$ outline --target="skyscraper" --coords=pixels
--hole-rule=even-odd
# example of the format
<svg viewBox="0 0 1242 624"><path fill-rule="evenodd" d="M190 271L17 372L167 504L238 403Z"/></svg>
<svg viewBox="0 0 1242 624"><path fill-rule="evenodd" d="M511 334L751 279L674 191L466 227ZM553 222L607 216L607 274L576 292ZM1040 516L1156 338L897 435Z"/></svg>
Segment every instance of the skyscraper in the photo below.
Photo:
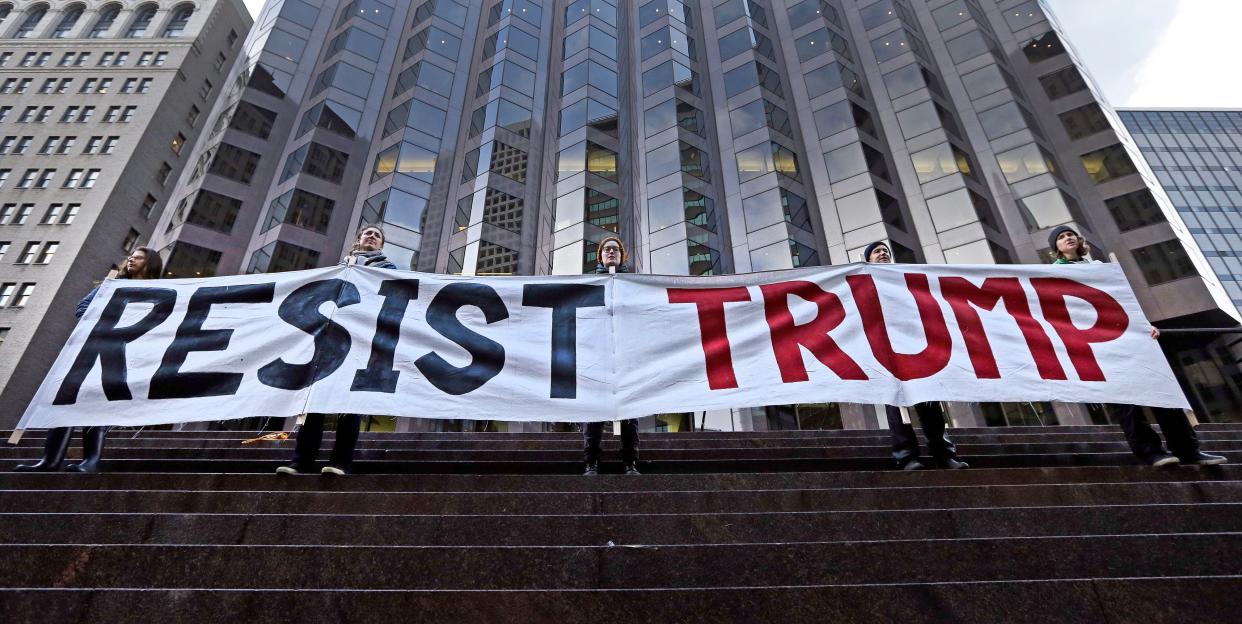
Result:
<svg viewBox="0 0 1242 624"><path fill-rule="evenodd" d="M69 1L0 2L0 427L13 426L72 329L74 304L133 248L147 240L198 133L252 21L240 0L141 1L86 3Z"/></svg>
<svg viewBox="0 0 1242 624"><path fill-rule="evenodd" d="M1117 111L1169 199L1180 215L1235 305L1242 304L1242 216L1242 110L1164 110L1127 109ZM1203 378L1215 380L1207 387L1193 389L1204 403L1221 404L1220 410L1235 409L1242 397L1242 378L1228 340L1207 343L1196 350L1187 350L1180 354L1186 364L1226 373ZM1124 232L1142 228L1159 216L1149 207L1136 206L1134 210L1120 216L1117 223ZM1150 280L1161 277L1144 275Z"/></svg>
<svg viewBox="0 0 1242 624"><path fill-rule="evenodd" d="M1047 262L1047 232L1069 222L1089 238L1098 258L1122 264L1149 316L1157 324L1236 323L1237 311L1111 109L1103 101L1039 0L758 0L618 2L614 0L353 0L349 2L286 0L265 6L209 117L206 138L195 146L152 238L174 276L280 271L334 264L362 223L383 223L391 259L418 270L470 274L575 274L594 266L597 241L616 231L629 241L635 266L643 272L703 275L854 262L867 242L886 239L901 262L962 263ZM877 426L876 414L864 405L782 406L692 417L713 427ZM955 424L1083 423L1108 417L1083 405L950 405ZM1155 215L1137 234L1118 225L1135 210ZM647 426L685 428L690 415L660 415ZM1207 372L1183 365L1177 371L1189 385Z"/></svg>

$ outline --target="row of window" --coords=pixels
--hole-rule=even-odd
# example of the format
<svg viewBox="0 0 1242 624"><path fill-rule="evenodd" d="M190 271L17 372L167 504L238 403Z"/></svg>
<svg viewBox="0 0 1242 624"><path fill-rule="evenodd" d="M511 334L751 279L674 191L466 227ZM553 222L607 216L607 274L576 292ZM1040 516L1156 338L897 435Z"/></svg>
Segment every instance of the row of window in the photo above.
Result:
<svg viewBox="0 0 1242 624"><path fill-rule="evenodd" d="M45 265L50 263L57 251L60 243L56 241L31 241L26 243L22 250L13 263L19 265L34 264ZM0 241L0 262L3 260L10 246L9 241Z"/></svg>
<svg viewBox="0 0 1242 624"><path fill-rule="evenodd" d="M99 78L86 77L77 91L80 94L108 94L115 79L109 77ZM143 94L149 92L154 79L150 77L139 78L138 77L125 78L119 90L120 94ZM60 93L66 93L72 79L66 78L47 78L39 90L39 94ZM0 87L0 93L12 93L17 94L24 93L30 85L31 79L8 78Z"/></svg>
<svg viewBox="0 0 1242 624"><path fill-rule="evenodd" d="M57 168L45 168L41 170L36 168L29 168L18 180L15 186L16 189L49 189L57 173ZM61 187L65 189L91 189L97 181L101 172L101 169L87 169L75 168L69 170ZM14 204L5 204L6 208Z"/></svg>
<svg viewBox="0 0 1242 624"><path fill-rule="evenodd" d="M135 67L157 67L165 65L169 53L165 51L142 51L135 62ZM95 66L121 67L126 65L131 53L127 51L103 51L100 56ZM46 67L51 59L53 52L36 52L32 51L24 54L18 63L17 67ZM91 56L91 52L64 52L56 65L57 67L84 66ZM15 54L11 51L0 52L0 67L6 67Z"/></svg>
<svg viewBox="0 0 1242 624"><path fill-rule="evenodd" d="M36 283L21 283L7 282L0 285L0 308L18 308L25 307L34 292Z"/></svg>
<svg viewBox="0 0 1242 624"><path fill-rule="evenodd" d="M84 146L80 154L87 155L106 155L114 153L119 141L120 136L90 136ZM41 155L68 155L77 141L77 136L48 136L37 153ZM10 135L0 138L0 155L20 155L26 153L34 137L28 136L19 137ZM0 182L0 188L4 183ZM10 170L4 169L6 173Z"/></svg>
<svg viewBox="0 0 1242 624"><path fill-rule="evenodd" d="M86 123L90 121L96 111L96 106L67 106L58 121L62 123ZM108 106L102 121L106 123L127 123L133 120L138 106L117 106ZM55 107L51 106L36 107L32 106L25 109L22 114L16 121L20 123L45 123L50 119ZM0 123L4 123L11 113L12 107L0 107Z"/></svg>
<svg viewBox="0 0 1242 624"><path fill-rule="evenodd" d="M15 39L32 38L40 31L40 26L50 7L45 3L38 3L24 10L19 26L10 36ZM141 38L147 36L158 10L158 5L151 3L138 8L123 35L124 38ZM91 28L84 33L84 37L94 39L106 37L122 11L121 4L111 3L99 10ZM164 38L176 38L182 36L194 12L194 7L184 3L175 9L165 25L160 36ZM52 39L66 39L84 15L86 8L84 4L76 4L63 11L60 20L48 35ZM4 24L14 7L10 3L0 4L0 27Z"/></svg>
<svg viewBox="0 0 1242 624"><path fill-rule="evenodd" d="M74 222L81 209L81 204L77 203L64 204L58 203L52 203L47 209L38 224L43 225L69 225ZM18 226L26 224L35 208L35 204L29 203L22 204L6 203L0 206L0 225L7 225Z"/></svg>

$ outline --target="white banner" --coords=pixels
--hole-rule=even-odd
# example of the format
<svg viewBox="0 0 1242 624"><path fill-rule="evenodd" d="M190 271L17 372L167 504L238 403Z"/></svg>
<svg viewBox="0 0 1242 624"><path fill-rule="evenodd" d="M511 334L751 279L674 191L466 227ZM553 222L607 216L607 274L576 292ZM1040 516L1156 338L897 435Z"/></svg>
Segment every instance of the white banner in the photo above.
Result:
<svg viewBox="0 0 1242 624"><path fill-rule="evenodd" d="M811 402L884 403L903 406L925 401L1050 401L1128 403L1183 408L1188 405L1118 265L1069 265L853 265L701 278L640 275L493 277L448 276L347 266L288 273L155 281L105 281L27 410L18 428L97 424L142 425L316 412L523 421L603 421L659 413Z"/></svg>

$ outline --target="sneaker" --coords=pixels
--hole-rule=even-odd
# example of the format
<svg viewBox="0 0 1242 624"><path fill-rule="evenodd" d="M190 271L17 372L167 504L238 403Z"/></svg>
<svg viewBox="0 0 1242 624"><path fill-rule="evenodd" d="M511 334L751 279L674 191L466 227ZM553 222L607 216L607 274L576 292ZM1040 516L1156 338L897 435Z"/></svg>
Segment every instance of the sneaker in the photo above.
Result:
<svg viewBox="0 0 1242 624"><path fill-rule="evenodd" d="M585 469L583 473L584 476L594 476L598 475L598 464L594 462L586 463Z"/></svg>
<svg viewBox="0 0 1242 624"><path fill-rule="evenodd" d="M284 465L277 468L274 472L278 475L296 475L299 473L296 467L288 465Z"/></svg>
<svg viewBox="0 0 1242 624"><path fill-rule="evenodd" d="M335 466L328 465L323 467L320 474L327 475L343 476L347 474L346 470Z"/></svg>
<svg viewBox="0 0 1242 624"><path fill-rule="evenodd" d="M938 467L946 469L964 469L969 468L969 464L952 457L937 460Z"/></svg>
<svg viewBox="0 0 1242 624"><path fill-rule="evenodd" d="M911 471L924 470L925 466L920 462L916 459L913 459L900 466L900 469L904 471Z"/></svg>
<svg viewBox="0 0 1242 624"><path fill-rule="evenodd" d="M624 470L624 474L629 475L641 475L635 464L629 463L625 465Z"/></svg>
<svg viewBox="0 0 1242 624"><path fill-rule="evenodd" d="M1150 465L1154 467L1159 467L1179 464L1180 462L1178 457L1171 455L1158 455L1153 457L1149 461Z"/></svg>
<svg viewBox="0 0 1242 624"><path fill-rule="evenodd" d="M1205 453L1200 451L1195 454L1196 455L1178 458L1183 465L1219 465L1227 463L1228 459L1222 456Z"/></svg>

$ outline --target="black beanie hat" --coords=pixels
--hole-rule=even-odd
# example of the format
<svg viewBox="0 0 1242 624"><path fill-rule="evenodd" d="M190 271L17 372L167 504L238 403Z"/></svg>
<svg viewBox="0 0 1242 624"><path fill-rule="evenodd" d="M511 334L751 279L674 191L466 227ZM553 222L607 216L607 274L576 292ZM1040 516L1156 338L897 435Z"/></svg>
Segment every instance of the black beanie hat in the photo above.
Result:
<svg viewBox="0 0 1242 624"><path fill-rule="evenodd" d="M1056 241L1062 233L1069 232L1073 233L1076 236L1081 236L1075 229L1067 225L1060 225L1052 230L1048 238L1049 246L1055 256L1057 250L1056 245Z"/></svg>
<svg viewBox="0 0 1242 624"><path fill-rule="evenodd" d="M888 244L884 241L877 241L872 243L871 243L864 248L862 255L862 261L865 262L870 263L869 257L875 249L881 246L889 248ZM891 247L890 249L890 256L891 254Z"/></svg>

